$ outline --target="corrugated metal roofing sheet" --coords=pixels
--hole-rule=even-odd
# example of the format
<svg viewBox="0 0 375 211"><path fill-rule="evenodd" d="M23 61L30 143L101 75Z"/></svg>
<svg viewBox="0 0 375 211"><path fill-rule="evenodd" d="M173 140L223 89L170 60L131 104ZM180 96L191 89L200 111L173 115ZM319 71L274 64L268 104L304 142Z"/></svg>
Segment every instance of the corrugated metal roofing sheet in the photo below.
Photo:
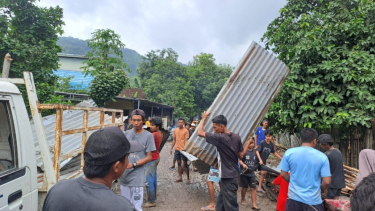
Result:
<svg viewBox="0 0 375 211"><path fill-rule="evenodd" d="M250 46L242 58L226 83L208 110L211 114L206 121L205 131L209 132L213 132L212 119L216 116L222 114L227 117L228 121L227 128L232 132L240 135L242 142L252 136L255 130L268 110L272 102L280 90L289 72L288 67L274 56L271 52L267 51L254 41ZM185 147L186 152L190 153L211 166L216 164L216 148L197 135L197 129L192 135Z"/></svg>
<svg viewBox="0 0 375 211"><path fill-rule="evenodd" d="M63 120L62 124L63 130L82 128L83 126L83 110L63 110ZM63 155L73 150L77 149L81 147L82 139L82 134L74 134L62 136L61 155ZM51 155L51 159L53 159L54 142L56 115L48 115L50 116L43 117L43 121L47 138L50 148ZM32 120L30 122L32 129L37 161L37 166L44 170L42 159L41 159L39 146L35 129L35 127ZM88 126L95 126L100 125L100 111L89 111ZM96 105L92 100L88 100L77 104L77 106L92 107L97 107ZM105 115L104 120L104 124L112 124L112 117ZM60 160L61 164L60 166L61 168L71 160L71 158L64 160ZM89 137L94 131L89 131L87 137Z"/></svg>

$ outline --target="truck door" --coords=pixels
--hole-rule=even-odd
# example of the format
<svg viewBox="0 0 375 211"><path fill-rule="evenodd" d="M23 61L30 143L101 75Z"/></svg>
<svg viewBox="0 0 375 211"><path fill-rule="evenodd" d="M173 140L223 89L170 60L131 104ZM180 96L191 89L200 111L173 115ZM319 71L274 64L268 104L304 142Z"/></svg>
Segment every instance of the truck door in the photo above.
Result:
<svg viewBox="0 0 375 211"><path fill-rule="evenodd" d="M17 121L15 121L17 115L14 110L14 106L12 102L12 98L0 95L0 211L17 210L32 210L29 206L32 202L30 182L31 177L30 174L30 170L24 162L22 165L22 152L26 154L26 150L23 150L19 140L17 140L22 128L18 128ZM33 149L28 149L28 153L35 153ZM29 121L27 119L23 121ZM31 136L30 140L32 140Z"/></svg>

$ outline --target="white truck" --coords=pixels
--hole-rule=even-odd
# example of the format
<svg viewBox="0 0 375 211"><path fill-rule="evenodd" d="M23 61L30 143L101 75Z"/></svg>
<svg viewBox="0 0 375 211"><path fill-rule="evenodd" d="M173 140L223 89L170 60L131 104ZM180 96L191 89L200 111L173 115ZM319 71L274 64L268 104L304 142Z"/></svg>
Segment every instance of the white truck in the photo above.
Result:
<svg viewBox="0 0 375 211"><path fill-rule="evenodd" d="M103 127L114 126L122 127L123 123L115 123L115 116L119 114L123 120L123 114L122 110L109 109L93 107L82 107L54 104L39 104L36 94L32 74L28 72L24 72L24 78L20 79L16 79L0 78L0 211L19 210L35 211L40 210L46 193L60 178L60 158L67 157L76 157L81 154L88 136L87 132L96 130ZM38 139L39 153L43 162L43 172L37 171L37 161L33 135L29 116L27 112L26 107L19 89L13 84L24 84L27 90L32 118ZM56 109L56 125L53 150L49 144L44 129L43 120L40 111L42 109ZM81 128L63 130L62 123L64 110L81 110L83 114L83 124ZM82 133L82 144L79 148L63 154L61 152L61 147L62 135ZM100 123L96 126L88 125L89 112L96 112L100 117ZM69 178L77 177L82 175L83 159L81 155L81 168L76 172L71 172ZM104 119L105 113L112 113L111 124L105 124Z"/></svg>

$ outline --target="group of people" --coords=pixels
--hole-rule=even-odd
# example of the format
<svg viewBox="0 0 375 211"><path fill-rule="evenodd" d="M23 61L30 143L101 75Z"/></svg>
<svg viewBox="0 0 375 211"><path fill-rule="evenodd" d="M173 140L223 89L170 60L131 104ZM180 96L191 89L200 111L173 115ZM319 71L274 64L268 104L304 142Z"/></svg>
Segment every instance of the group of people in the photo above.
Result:
<svg viewBox="0 0 375 211"><path fill-rule="evenodd" d="M222 114L212 119L214 133L204 132L204 125L209 113L203 112L202 117L202 122L198 130L198 136L204 137L207 142L216 146L218 154L218 170L211 167L207 182L209 189L211 204L200 209L205 210L240 210L237 201L237 194L238 184L241 188L241 204L246 205L245 195L250 186L251 192L252 210L260 210L256 203L256 192L263 192L262 185L266 172L263 168L271 152L282 161L279 166L281 170L280 176L272 182L276 185L281 185L276 210L300 211L299 210L314 211L325 210L322 198L322 192L326 199L337 199L345 185L345 180L342 155L340 151L333 146L334 142L330 134L323 134L319 136L316 130L312 128L306 128L300 131L301 141L301 146L287 150L282 158L277 154L273 141L273 132L267 128L268 120L263 121L263 126L258 128L255 134L255 138L250 138L243 147L239 136L230 132L226 127L227 121ZM375 166L375 150L362 150L359 160L360 165L356 188L351 198L352 210L363 210L367 211L374 210L375 188L375 183L369 184L375 180ZM220 192L215 206L214 199L213 182L220 182ZM260 181L257 189L255 179L255 170L261 171ZM318 143L324 153L315 148Z"/></svg>
<svg viewBox="0 0 375 211"><path fill-rule="evenodd" d="M159 162L159 148L164 135L160 132L162 125L162 121L159 117L149 118L150 134L143 126L146 120L144 111L139 109L135 109L130 116L131 129L124 132L117 127L109 127L98 130L91 134L86 143L84 150L84 158L85 164L83 170L85 176L76 179L60 181L50 189L45 199L43 206L43 211L88 210L116 210L142 211L142 207L152 207L156 206L157 172L157 166ZM120 181L120 196L116 195L111 189L112 185L115 180ZM147 191L147 203L143 206L144 187L146 183Z"/></svg>
<svg viewBox="0 0 375 211"><path fill-rule="evenodd" d="M275 150L273 142L273 134L271 130L267 129L268 121L263 121L263 127L258 128L254 139L253 137L242 146L240 135L229 132L227 128L227 120L225 116L221 115L214 117L212 121L214 133L204 132L205 121L210 114L205 112L202 115L202 122L198 130L198 136L204 137L207 142L216 146L218 161L218 168L211 167L210 170L207 183L210 196L210 204L201 208L201 210L239 210L239 206L237 200L237 194L238 186L241 187L241 204L246 205L245 195L249 187L251 191L252 210L260 210L256 202L256 198L257 192L264 193L262 186L262 182L266 175L266 171L262 168L271 153L280 159L282 159ZM214 195L213 183L216 182L220 184L220 192L215 206ZM257 188L255 177L255 173L258 169L261 173L261 178Z"/></svg>
<svg viewBox="0 0 375 211"><path fill-rule="evenodd" d="M239 210L237 199L238 186L242 187L241 194L241 204L246 204L245 196L249 186L251 190L252 210L260 210L256 203L256 192L263 192L262 183L266 173L263 168L271 152L281 160L280 164L281 174L273 183L281 186L276 210L287 210L291 211L304 210L310 211L325 210L322 201L321 193L326 191L326 198L334 198L340 195L341 189L345 187L344 173L341 152L333 147L333 138L327 134L319 135L313 128L305 128L300 132L302 146L287 150L282 158L276 153L273 141L273 132L264 127L268 122L263 122L263 127L257 129L255 139L251 138L242 146L240 135L230 132L227 128L227 118L221 114L212 119L213 132L204 131L205 122L210 114L205 112L202 115L202 121L197 132L198 136L204 137L206 142L217 147L218 168L211 167L207 182L209 189L211 204L202 208L202 210ZM92 134L87 141L84 148L84 164L83 172L85 176L76 179L60 181L50 189L45 199L43 206L43 211L76 210L142 210L143 199L143 190L146 183L147 195L147 202L143 207L151 207L156 206L157 173L157 166L159 162L159 149L163 136L160 130L162 123L161 119L156 117L149 120L151 133L144 129L145 114L141 109L136 109L131 113L130 120L133 128L124 132L116 127L109 127L98 130ZM353 210L373 210L373 202L375 198L375 162L375 150L364 150L360 155L360 172L357 182L357 186L351 199ZM174 182L182 182L182 160L187 174L187 183L190 183L189 170L187 164L187 160L182 151L190 135L183 119L179 119L179 127L174 131L173 140L170 152L175 148L174 157L177 161L179 169L179 178ZM121 196L116 195L111 189L114 180L120 181ZM215 204L213 186L213 182L220 182L220 191ZM255 170L261 171L261 179L257 188L255 180ZM325 153L314 148L318 142Z"/></svg>

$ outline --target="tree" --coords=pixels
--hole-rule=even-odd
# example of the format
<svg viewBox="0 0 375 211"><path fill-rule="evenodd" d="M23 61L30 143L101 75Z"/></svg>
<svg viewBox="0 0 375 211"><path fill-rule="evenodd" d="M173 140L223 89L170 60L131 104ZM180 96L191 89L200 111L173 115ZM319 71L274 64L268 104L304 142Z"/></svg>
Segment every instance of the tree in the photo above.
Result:
<svg viewBox="0 0 375 211"><path fill-rule="evenodd" d="M269 115L275 119L280 127L294 129L300 127L313 126L318 128L362 126L370 127L370 120L375 114L375 83L373 79L375 75L375 14L375 2L368 0L339 0L335 1L321 0L289 0L286 6L280 10L280 16L271 23L262 39L265 43L267 49L271 49L292 70L275 102L277 105L272 106Z"/></svg>
<svg viewBox="0 0 375 211"><path fill-rule="evenodd" d="M177 117L192 117L194 114L194 95L193 97L194 88L189 80L185 67L178 62L178 54L171 48L167 49L152 51L148 52L145 57L138 70L139 77L145 94L146 94L148 99L161 103L167 104L175 107L174 115Z"/></svg>
<svg viewBox="0 0 375 211"><path fill-rule="evenodd" d="M104 106L107 101L112 100L121 92L123 88L129 86L129 79L127 75L124 71L124 69L129 72L129 70L126 63L122 61L123 55L120 49L126 47L121 41L119 35L112 30L108 29L104 30L100 29L92 33L93 37L87 41L88 45L91 49L91 51L87 53L88 60L83 62L87 65L81 68L84 70L85 75L91 74L94 78L90 85L89 96L95 101L98 106Z"/></svg>
<svg viewBox="0 0 375 211"><path fill-rule="evenodd" d="M123 69L130 73L126 63L122 60L124 55L120 49L125 47L121 40L120 35L116 34L113 30L109 29L99 29L92 33L92 38L87 41L87 45L91 50L86 55L89 60L82 62L87 65L82 68L85 74L90 74L95 77L97 75L103 72L112 72L119 69Z"/></svg>
<svg viewBox="0 0 375 211"><path fill-rule="evenodd" d="M129 84L128 79L128 78L125 73L121 70L116 70L112 72L104 72L95 76L94 80L92 81L91 82L89 95L99 107L103 107L109 100L115 101L114 97L118 95L124 87L128 85Z"/></svg>
<svg viewBox="0 0 375 211"><path fill-rule="evenodd" d="M173 49L162 49L164 50L149 51L146 55L138 71L139 77L145 92L148 98L157 102L164 103L175 107L175 117L191 118L209 107L232 72L230 65L219 65L215 64L215 60L212 54L202 53L194 57L187 67L178 62L178 55Z"/></svg>
<svg viewBox="0 0 375 211"><path fill-rule="evenodd" d="M204 110L208 109L227 80L232 72L233 68L228 65L217 65L214 58L212 54L201 53L201 54L194 56L193 61L189 62L187 70L189 78L189 81L193 84L195 88L193 93L195 101L196 107L196 112L201 114Z"/></svg>
<svg viewBox="0 0 375 211"><path fill-rule="evenodd" d="M65 23L62 21L63 13L62 8L58 7L41 8L35 5L35 0L1 0L0 4L0 54L2 59L8 51L12 56L13 60L11 65L9 78L23 78L22 71L29 71L33 73L34 80L39 101L43 103L49 101L54 94L54 89L57 78L52 71L58 69L58 58L57 54L62 49L56 44L59 35L63 34L62 25ZM28 102L24 85L19 87L24 96L25 102ZM0 67L4 61L0 58Z"/></svg>

